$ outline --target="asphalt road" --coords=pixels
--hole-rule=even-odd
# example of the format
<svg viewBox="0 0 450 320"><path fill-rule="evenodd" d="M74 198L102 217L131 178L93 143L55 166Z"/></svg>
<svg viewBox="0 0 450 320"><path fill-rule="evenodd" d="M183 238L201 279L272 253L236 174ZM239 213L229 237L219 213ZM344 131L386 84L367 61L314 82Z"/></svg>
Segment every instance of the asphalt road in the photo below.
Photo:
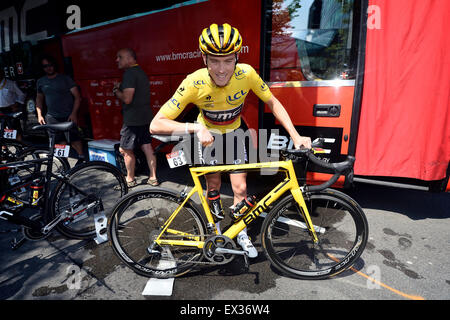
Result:
<svg viewBox="0 0 450 320"><path fill-rule="evenodd" d="M419 191L360 184L356 184L356 188L348 192L364 208L369 224L369 240L364 252L353 268L332 279L317 281L296 280L284 277L271 267L263 252L260 243L258 225L249 230L260 255L252 260L248 271L244 268L241 260L237 259L227 266L210 267L174 280L172 294L168 296L144 296L142 293L149 279L136 274L121 263L107 242L99 245L92 241L68 240L54 232L48 239L36 242L28 241L15 251L10 249L10 240L21 237L20 231L14 231L17 227L0 220L0 300L198 300L202 301L271 300L409 300L417 299L434 300L450 300L450 193L437 194ZM161 164L158 174L163 181L162 187L181 189L190 181L184 170L171 171ZM222 190L225 206L231 201L231 189L225 182ZM137 180L145 183L147 176L140 175ZM142 185L135 188L146 188Z"/></svg>

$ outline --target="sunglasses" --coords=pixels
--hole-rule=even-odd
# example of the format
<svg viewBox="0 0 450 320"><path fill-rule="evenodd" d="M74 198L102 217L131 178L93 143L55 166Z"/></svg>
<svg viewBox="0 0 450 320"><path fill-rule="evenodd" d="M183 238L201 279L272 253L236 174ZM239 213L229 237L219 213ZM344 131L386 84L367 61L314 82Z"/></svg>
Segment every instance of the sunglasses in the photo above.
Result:
<svg viewBox="0 0 450 320"><path fill-rule="evenodd" d="M51 64L45 64L41 66L44 68L44 69L49 67L53 67L55 65Z"/></svg>

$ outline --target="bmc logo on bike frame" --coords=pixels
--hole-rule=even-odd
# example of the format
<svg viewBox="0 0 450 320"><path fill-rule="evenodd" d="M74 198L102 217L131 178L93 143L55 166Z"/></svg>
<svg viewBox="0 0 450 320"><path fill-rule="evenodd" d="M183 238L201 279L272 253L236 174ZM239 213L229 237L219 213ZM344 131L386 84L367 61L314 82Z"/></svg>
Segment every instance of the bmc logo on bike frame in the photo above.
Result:
<svg viewBox="0 0 450 320"><path fill-rule="evenodd" d="M271 195L268 195L264 202L258 206L243 218L244 223L248 226L251 222L252 222L263 212L267 209L268 205L266 205L266 204L271 197Z"/></svg>

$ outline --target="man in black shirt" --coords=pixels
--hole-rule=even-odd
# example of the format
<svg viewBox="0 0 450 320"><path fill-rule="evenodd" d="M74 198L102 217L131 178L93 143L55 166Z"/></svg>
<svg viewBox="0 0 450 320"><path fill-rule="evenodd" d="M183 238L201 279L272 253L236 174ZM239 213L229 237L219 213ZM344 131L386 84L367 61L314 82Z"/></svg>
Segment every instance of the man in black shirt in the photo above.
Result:
<svg viewBox="0 0 450 320"><path fill-rule="evenodd" d="M77 84L68 76L57 72L57 66L55 58L51 56L43 56L40 61L46 75L37 80L36 87L37 87L36 108L39 124L54 124L69 121L73 121L76 125L78 122L78 111L80 106L81 96ZM77 164L84 162L83 144L80 136L78 133L78 127L74 127L69 132L69 136L71 145L78 154L78 159ZM66 139L64 133L57 133L56 138L56 143L60 143ZM47 107L47 113L44 118L43 108L45 100Z"/></svg>
<svg viewBox="0 0 450 320"><path fill-rule="evenodd" d="M136 186L135 171L135 155L133 149L140 146L146 157L150 172L148 182L149 185L155 186L159 184L156 175L156 159L151 144L151 137L149 131L149 125L153 117L150 107L150 97L149 80L142 68L138 65L135 52L132 49L126 48L118 51L116 60L119 69L124 70L122 82L115 85L113 89L114 94L122 103L123 125L120 134L120 151L123 155L127 172L127 182L129 187Z"/></svg>

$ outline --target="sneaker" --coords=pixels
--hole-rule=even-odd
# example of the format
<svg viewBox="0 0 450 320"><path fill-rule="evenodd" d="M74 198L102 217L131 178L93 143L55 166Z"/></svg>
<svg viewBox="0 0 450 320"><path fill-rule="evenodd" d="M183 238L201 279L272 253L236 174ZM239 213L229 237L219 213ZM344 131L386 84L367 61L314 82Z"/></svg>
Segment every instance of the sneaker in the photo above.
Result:
<svg viewBox="0 0 450 320"><path fill-rule="evenodd" d="M237 241L237 242L246 252L249 258L256 258L258 255L258 253L256 249L249 238L245 233L244 235L242 235L238 236Z"/></svg>

